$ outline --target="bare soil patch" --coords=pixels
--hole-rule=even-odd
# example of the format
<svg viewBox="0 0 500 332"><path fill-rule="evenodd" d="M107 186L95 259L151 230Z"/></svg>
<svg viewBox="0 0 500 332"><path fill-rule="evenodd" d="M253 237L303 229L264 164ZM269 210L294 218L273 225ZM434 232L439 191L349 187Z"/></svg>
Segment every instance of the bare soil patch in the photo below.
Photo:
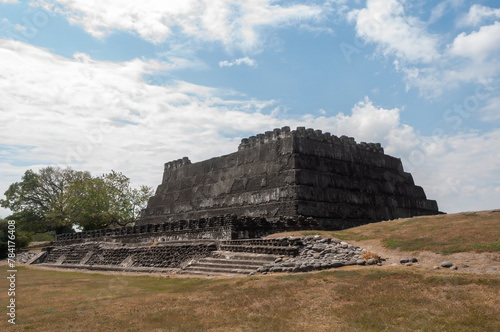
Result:
<svg viewBox="0 0 500 332"><path fill-rule="evenodd" d="M414 257L418 259L418 263L412 265L415 267L431 269L435 266L439 266L443 261L449 261L455 264L459 269L455 272L482 273L496 274L500 276L500 254L484 252L480 253L472 252L463 252L446 255L436 253L429 251L419 251L407 252L396 249L389 249L383 246L379 240L364 240L362 241L350 241L351 244L357 245L370 251L376 252L380 256L386 259L383 265L399 264L399 260L403 258L410 258ZM465 264L469 267L464 267Z"/></svg>

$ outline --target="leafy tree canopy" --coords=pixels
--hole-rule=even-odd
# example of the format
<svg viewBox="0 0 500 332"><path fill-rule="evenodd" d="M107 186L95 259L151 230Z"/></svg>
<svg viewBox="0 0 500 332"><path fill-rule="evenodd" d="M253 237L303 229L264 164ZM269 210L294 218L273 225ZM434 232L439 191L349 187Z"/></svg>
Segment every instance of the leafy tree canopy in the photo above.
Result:
<svg viewBox="0 0 500 332"><path fill-rule="evenodd" d="M42 233L48 231L54 231L58 234L77 226L87 230L124 226L133 222L139 218L140 212L152 194L152 189L144 185L138 189L131 188L130 179L121 173L113 171L110 173L95 177L88 172L76 171L69 168L47 167L42 169L37 173L30 170L26 171L20 182L13 183L5 193L6 199L0 201L1 206L10 209L14 213L7 218L15 220L21 230L37 233Z"/></svg>
<svg viewBox="0 0 500 332"><path fill-rule="evenodd" d="M140 217L141 210L145 207L148 199L153 193L151 188L146 186L142 186L138 189L131 188L129 178L118 172L112 171L111 173L89 179L80 179L74 182L72 189L71 201L70 202L73 207L73 222L86 230L100 229L110 227L116 227L125 226L134 222Z"/></svg>

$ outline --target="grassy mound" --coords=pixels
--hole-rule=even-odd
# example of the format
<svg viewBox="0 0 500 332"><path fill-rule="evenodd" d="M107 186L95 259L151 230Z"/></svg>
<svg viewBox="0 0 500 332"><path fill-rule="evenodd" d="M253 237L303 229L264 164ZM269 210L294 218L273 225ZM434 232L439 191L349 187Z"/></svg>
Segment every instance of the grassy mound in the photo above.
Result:
<svg viewBox="0 0 500 332"><path fill-rule="evenodd" d="M468 212L444 215L418 217L374 223L341 231L330 232L324 231L314 231L294 232L295 235L309 235L316 234L333 236L346 241L352 240L357 241L373 239L380 240L386 248L397 248L404 251L419 251L426 250L442 254L448 254L460 252L500 252L500 209L491 211ZM273 236L281 236L277 234Z"/></svg>

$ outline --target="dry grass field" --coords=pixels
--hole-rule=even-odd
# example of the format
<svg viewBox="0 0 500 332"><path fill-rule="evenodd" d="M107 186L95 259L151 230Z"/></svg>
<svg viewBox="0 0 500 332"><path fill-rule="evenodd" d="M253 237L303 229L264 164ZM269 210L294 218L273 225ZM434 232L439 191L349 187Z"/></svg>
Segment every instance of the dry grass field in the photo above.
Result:
<svg viewBox="0 0 500 332"><path fill-rule="evenodd" d="M340 269L315 273L219 279L175 278L97 274L21 268L18 274L17 325L11 330L64 331L339 331L498 331L500 324L500 277L491 275L454 274L450 271L434 272L391 267ZM6 294L1 293L1 302L6 304ZM0 328L9 326L4 318ZM6 307L2 306L2 316L6 317Z"/></svg>
<svg viewBox="0 0 500 332"><path fill-rule="evenodd" d="M8 326L6 315L7 291L0 292L1 330L66 331L500 331L500 273L461 273L443 269L438 270L386 265L380 266L348 267L313 273L281 274L234 278L200 278L91 273L47 270L33 267L19 267L17 278L17 326ZM348 240L378 239L386 245L406 250L428 250L443 253L462 251L474 251L481 255L498 252L500 228L500 212L489 211L454 215L445 215L384 222L333 233L334 236ZM7 289L7 279L1 278L0 287Z"/></svg>

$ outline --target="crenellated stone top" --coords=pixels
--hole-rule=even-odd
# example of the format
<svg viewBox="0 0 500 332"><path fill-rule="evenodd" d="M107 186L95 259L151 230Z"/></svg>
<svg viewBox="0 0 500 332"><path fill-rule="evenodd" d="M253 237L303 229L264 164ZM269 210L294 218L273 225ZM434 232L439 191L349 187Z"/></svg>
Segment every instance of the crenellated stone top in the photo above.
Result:
<svg viewBox="0 0 500 332"><path fill-rule="evenodd" d="M328 132L323 133L321 130L315 130L311 128L299 127L295 130L290 130L290 127L286 126L281 129L277 128L272 131L267 131L263 134L259 134L248 138L243 138L239 146L238 150L241 150L261 145L273 141L290 137L301 137L321 141L331 142L336 144L357 146L357 148L378 153L385 153L380 143L370 143L362 142L358 144L353 137L342 136L338 137Z"/></svg>
<svg viewBox="0 0 500 332"><path fill-rule="evenodd" d="M183 166L191 164L191 162L188 157L182 157L184 158L165 163L164 167L165 167L166 171L168 169L176 169Z"/></svg>
<svg viewBox="0 0 500 332"><path fill-rule="evenodd" d="M324 142L329 142L340 145L347 146L354 146L359 149L365 150L377 153L384 153L384 149L382 148L380 143L369 143L363 142L357 143L353 137L342 136L338 137L328 132L323 133L321 130L316 130L309 128L299 127L295 130L291 130L289 126L286 126L281 128L277 128L272 131L267 131L263 134L259 134L242 139L238 149L238 151L257 146L281 139L293 137L299 137L311 139ZM174 170L186 165L192 164L188 157L183 157L183 158L165 163L165 170Z"/></svg>

